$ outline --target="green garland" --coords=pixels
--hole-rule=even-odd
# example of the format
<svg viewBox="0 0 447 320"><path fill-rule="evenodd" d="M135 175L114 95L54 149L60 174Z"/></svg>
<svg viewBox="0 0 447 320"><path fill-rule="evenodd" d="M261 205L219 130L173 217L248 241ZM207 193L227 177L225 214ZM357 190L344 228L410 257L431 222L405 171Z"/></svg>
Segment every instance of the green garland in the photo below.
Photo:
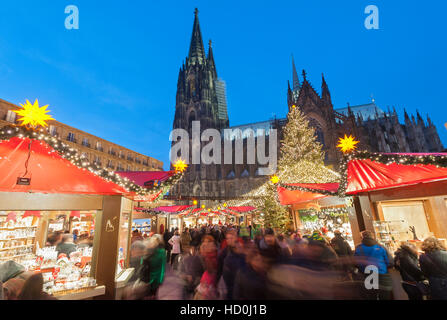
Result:
<svg viewBox="0 0 447 320"><path fill-rule="evenodd" d="M130 192L134 192L141 196L154 195L161 191L161 193L153 200L155 201L164 196L182 177L183 173L177 172L159 185L153 188L149 189L140 186L112 171L98 166L94 163L89 162L84 156L80 155L76 150L55 137L48 135L44 129L42 129L35 131L23 127L13 126L4 126L0 132L0 140L9 140L14 137L23 138L28 138L33 140L42 141L46 143L55 150L56 150L59 155L68 160L73 164L83 170L87 170L104 179L107 181L114 182Z"/></svg>

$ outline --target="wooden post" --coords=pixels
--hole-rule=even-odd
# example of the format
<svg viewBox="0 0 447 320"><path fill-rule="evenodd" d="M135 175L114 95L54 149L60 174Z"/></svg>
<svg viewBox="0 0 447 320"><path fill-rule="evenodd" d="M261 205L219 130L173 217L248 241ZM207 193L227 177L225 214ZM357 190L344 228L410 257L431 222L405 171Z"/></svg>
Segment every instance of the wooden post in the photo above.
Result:
<svg viewBox="0 0 447 320"><path fill-rule="evenodd" d="M122 199L121 196L104 196L103 201L103 210L100 216L99 223L95 225L95 234L97 231L99 237L95 237L95 243L97 252L96 261L96 266L95 275L98 285L106 285L106 290L105 295L95 298L101 300L113 300L115 297L115 281L118 256L118 249L119 243L118 239L120 224L121 203Z"/></svg>

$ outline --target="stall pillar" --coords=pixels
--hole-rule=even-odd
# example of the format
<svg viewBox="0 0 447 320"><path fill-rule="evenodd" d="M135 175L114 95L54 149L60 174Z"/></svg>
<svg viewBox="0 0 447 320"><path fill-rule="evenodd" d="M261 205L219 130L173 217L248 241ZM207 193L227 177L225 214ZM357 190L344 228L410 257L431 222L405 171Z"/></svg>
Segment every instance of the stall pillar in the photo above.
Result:
<svg viewBox="0 0 447 320"><path fill-rule="evenodd" d="M121 203L122 199L121 196L104 196L103 201L103 209L101 217L96 225L95 232L99 232L98 240L95 236L95 244L98 249L95 274L98 285L105 285L106 288L105 295L97 297L98 300L113 300L115 295L115 281L118 256L118 243Z"/></svg>
<svg viewBox="0 0 447 320"><path fill-rule="evenodd" d="M441 197L430 197L426 203L426 211L427 219L430 229L434 234L438 238L447 238L447 209L445 197Z"/></svg>
<svg viewBox="0 0 447 320"><path fill-rule="evenodd" d="M355 207L347 207L349 221L351 228L354 244L356 245L360 244L362 239L361 239L359 223L357 216Z"/></svg>
<svg viewBox="0 0 447 320"><path fill-rule="evenodd" d="M359 196L354 199L354 204L360 232L366 230L370 231L375 233L374 227L372 222L379 219L376 218L376 210L373 204L370 200L369 195L365 196Z"/></svg>

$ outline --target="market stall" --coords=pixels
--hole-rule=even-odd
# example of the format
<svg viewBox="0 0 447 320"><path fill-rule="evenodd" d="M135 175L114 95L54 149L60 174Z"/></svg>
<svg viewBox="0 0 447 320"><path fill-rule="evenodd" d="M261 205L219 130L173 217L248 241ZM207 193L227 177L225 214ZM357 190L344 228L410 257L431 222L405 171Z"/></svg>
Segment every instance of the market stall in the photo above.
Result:
<svg viewBox="0 0 447 320"><path fill-rule="evenodd" d="M3 128L0 132L0 262L12 260L22 265L25 270L42 273L45 281L44 290L60 299L87 299L95 297L103 299L114 299L117 280L123 282L122 275L129 274L127 269L132 200L137 197L149 197L160 190L151 192L114 173L91 164L74 150L56 138L48 135L44 129L32 129L12 126ZM61 237L68 241L62 246L57 244ZM64 234L73 234L78 238L73 241Z"/></svg>
<svg viewBox="0 0 447 320"><path fill-rule="evenodd" d="M385 245L392 251L396 250L402 242L413 242L416 246L420 247L424 239L430 236L435 236L447 245L447 208L446 204L447 194L447 154L372 154L365 152L354 154L345 165L347 173L345 187L346 194L356 195L356 209L362 220L363 228L374 231L378 240Z"/></svg>

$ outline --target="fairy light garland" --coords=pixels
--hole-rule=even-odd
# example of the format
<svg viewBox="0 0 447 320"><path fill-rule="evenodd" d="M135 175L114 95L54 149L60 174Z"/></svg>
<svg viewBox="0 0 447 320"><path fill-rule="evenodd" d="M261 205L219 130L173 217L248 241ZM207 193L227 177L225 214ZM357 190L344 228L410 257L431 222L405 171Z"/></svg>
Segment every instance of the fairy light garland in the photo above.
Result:
<svg viewBox="0 0 447 320"><path fill-rule="evenodd" d="M12 138L16 137L21 138L27 138L44 142L54 149L47 154L51 154L56 152L62 157L70 162L82 170L89 171L107 181L112 182L122 187L129 192L134 192L140 196L156 195L158 193L157 197L152 200L155 201L164 196L183 176L183 172L176 171L174 175L170 177L161 184L150 189L137 185L127 178L123 177L112 171L98 166L94 163L90 163L84 155L80 155L75 149L55 137L46 134L44 129L32 130L24 127L6 126L1 129L0 134L0 140L8 141Z"/></svg>

